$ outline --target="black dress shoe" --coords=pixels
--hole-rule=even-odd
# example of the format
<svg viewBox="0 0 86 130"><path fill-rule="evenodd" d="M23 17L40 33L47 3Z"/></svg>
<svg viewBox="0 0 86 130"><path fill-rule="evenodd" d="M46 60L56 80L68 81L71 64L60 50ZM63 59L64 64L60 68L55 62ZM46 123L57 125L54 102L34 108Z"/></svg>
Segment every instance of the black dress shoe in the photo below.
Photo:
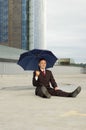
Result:
<svg viewBox="0 0 86 130"><path fill-rule="evenodd" d="M42 86L41 89L42 92L46 98L50 98L51 96L46 87L44 86Z"/></svg>
<svg viewBox="0 0 86 130"><path fill-rule="evenodd" d="M79 87L76 87L78 88L71 93L71 97L75 97L80 93L81 89L80 85Z"/></svg>

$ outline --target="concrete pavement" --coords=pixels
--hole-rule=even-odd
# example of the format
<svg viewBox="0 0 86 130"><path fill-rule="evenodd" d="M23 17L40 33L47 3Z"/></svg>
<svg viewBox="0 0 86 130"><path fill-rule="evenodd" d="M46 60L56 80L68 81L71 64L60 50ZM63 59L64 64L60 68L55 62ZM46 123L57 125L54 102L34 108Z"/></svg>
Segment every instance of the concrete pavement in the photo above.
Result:
<svg viewBox="0 0 86 130"><path fill-rule="evenodd" d="M30 75L26 75L6 76L1 76L0 79L1 84L0 85L0 130L86 130L86 75L82 74L76 75L63 75L55 76L56 80L57 81L58 81L59 88L64 90L67 91L71 91L75 89L78 85L82 86L82 90L80 94L75 98L52 97L50 98L52 99L43 99L34 95L34 91L35 91L34 87L31 84L31 80L32 76L31 74Z"/></svg>

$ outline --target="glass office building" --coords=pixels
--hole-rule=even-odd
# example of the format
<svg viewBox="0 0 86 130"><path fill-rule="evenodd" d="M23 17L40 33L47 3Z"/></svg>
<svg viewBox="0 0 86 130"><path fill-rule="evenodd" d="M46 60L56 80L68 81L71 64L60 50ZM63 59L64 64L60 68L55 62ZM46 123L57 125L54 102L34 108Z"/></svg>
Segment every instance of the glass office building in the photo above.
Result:
<svg viewBox="0 0 86 130"><path fill-rule="evenodd" d="M46 45L45 38L45 27L46 29L45 25L46 21L44 20L46 20L45 7L45 0L30 0L29 7L30 7L29 10L30 13L28 14L30 14L29 19L30 22L29 23L30 27L29 32L30 37L29 38L31 49L32 47L42 49L46 48L45 43Z"/></svg>
<svg viewBox="0 0 86 130"><path fill-rule="evenodd" d="M25 49L30 49L29 44L29 1L31 0L22 0L22 48Z"/></svg>
<svg viewBox="0 0 86 130"><path fill-rule="evenodd" d="M5 44L11 47L26 49L30 50L36 48L38 48L43 49L45 45L45 0L0 0L0 44Z"/></svg>
<svg viewBox="0 0 86 130"><path fill-rule="evenodd" d="M0 40L1 44L3 41L4 43L8 41L8 0L0 0Z"/></svg>
<svg viewBox="0 0 86 130"><path fill-rule="evenodd" d="M27 5L26 7L27 0L22 0L22 48L25 49L27 48L27 14L26 9Z"/></svg>
<svg viewBox="0 0 86 130"><path fill-rule="evenodd" d="M23 49L27 48L30 49L37 48L41 48L39 49L45 48L45 0L22 0L22 47Z"/></svg>

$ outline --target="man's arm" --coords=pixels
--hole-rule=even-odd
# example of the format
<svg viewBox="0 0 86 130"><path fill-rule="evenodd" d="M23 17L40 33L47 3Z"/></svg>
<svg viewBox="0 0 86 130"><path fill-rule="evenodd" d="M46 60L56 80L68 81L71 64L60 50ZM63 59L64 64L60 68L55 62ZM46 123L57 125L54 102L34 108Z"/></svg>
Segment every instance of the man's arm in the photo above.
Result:
<svg viewBox="0 0 86 130"><path fill-rule="evenodd" d="M58 86L53 76L52 71L51 73L50 80L52 87L56 90L58 90Z"/></svg>
<svg viewBox="0 0 86 130"><path fill-rule="evenodd" d="M33 71L33 82L32 80L33 86L39 86L38 75L39 77L40 73L39 71L35 71L34 73Z"/></svg>

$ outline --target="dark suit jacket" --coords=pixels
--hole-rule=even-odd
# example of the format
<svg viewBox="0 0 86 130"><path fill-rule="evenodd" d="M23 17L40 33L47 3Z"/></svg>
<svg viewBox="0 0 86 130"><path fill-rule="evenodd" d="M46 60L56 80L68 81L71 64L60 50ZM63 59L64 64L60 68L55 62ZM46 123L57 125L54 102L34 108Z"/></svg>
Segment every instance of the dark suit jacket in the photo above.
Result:
<svg viewBox="0 0 86 130"><path fill-rule="evenodd" d="M40 70L40 74L37 81L35 78L35 74L36 75L34 71L33 76L33 86L40 87L44 85L45 87L50 88L50 82L53 88L57 86L57 83L55 81L51 71L50 70L46 70L46 72L45 77L41 71Z"/></svg>

